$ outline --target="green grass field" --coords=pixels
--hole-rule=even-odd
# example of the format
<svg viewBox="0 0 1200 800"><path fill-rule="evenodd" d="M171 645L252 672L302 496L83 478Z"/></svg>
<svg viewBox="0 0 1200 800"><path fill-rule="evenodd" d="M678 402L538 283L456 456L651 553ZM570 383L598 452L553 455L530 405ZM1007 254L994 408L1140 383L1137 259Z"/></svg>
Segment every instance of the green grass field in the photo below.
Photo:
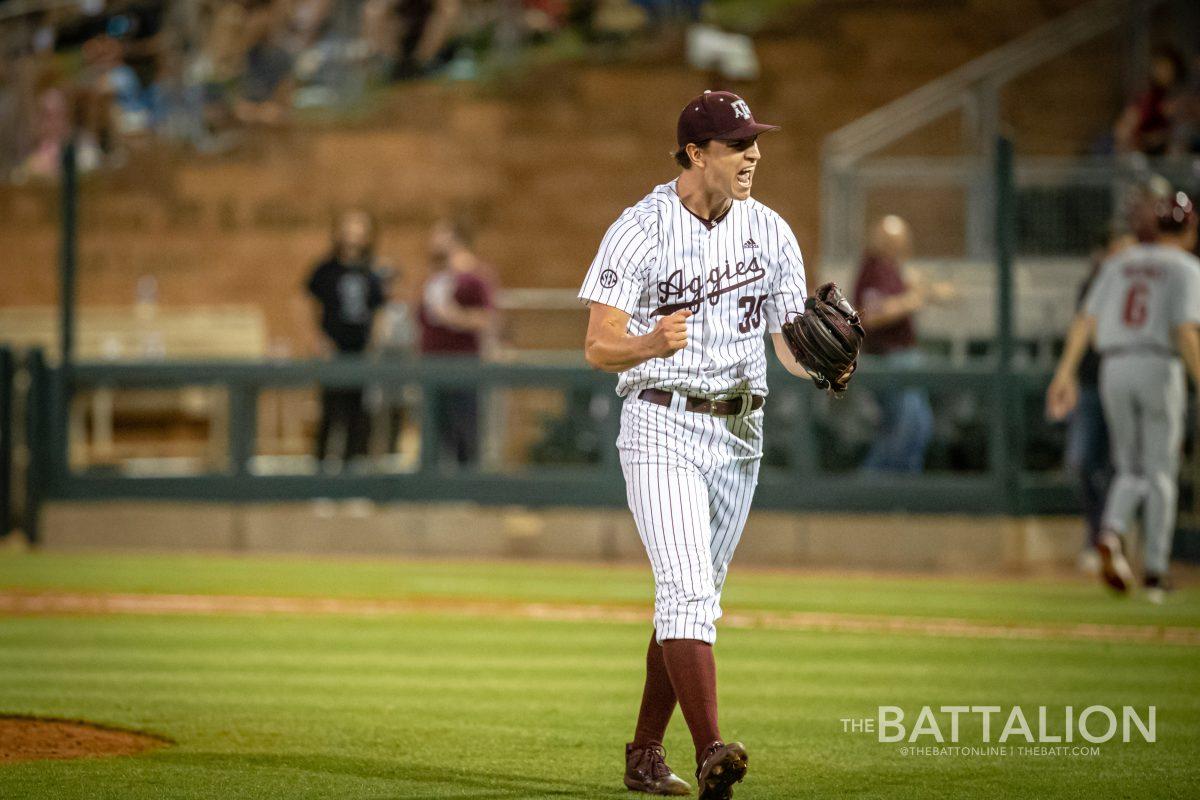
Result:
<svg viewBox="0 0 1200 800"><path fill-rule="evenodd" d="M175 746L136 757L0 765L0 798L428 798L621 798L622 746L632 732L648 623L630 621L650 600L647 570L571 565L317 560L187 556L27 554L0 554L0 594L41 592L216 595L407 600L407 612L374 614L343 613L52 614L0 616L0 712L84 719L164 734ZM951 580L752 571L735 567L723 603L729 613L828 614L829 627L727 626L718 642L723 732L751 749L751 773L735 794L738 799L851 797L1194 797L1200 794L1200 638L1184 644L1124 641L1122 631L1200 629L1200 592L1180 590L1165 607L1109 597L1085 581ZM1157 743L1108 741L1095 756L910 756L870 735L842 733L842 717L873 717L881 704L916 713L921 705L1157 706ZM976 624L971 633L846 629L838 620L954 620ZM690 741L677 713L666 743L677 772L688 773ZM613 610L612 619L571 620L575 606ZM980 744L979 726L967 718L959 744ZM1048 630L1044 638L1010 638L1011 626ZM556 614L532 619L531 604L550 604ZM1094 639L1086 625L1124 625Z"/></svg>

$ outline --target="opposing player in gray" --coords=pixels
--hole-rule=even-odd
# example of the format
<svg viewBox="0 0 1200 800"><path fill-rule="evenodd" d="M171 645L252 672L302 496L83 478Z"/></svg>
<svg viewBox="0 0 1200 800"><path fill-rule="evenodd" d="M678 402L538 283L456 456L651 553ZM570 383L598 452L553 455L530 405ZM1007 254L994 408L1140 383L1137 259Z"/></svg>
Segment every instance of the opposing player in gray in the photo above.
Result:
<svg viewBox="0 0 1200 800"><path fill-rule="evenodd" d="M1077 397L1076 375L1079 362L1091 339L1101 355L1101 398L1110 433L1116 474L1108 493L1098 545L1104 581L1119 592L1129 592L1134 578L1125 556L1124 539L1139 503L1143 503L1144 585L1147 598L1156 603L1163 600L1176 517L1178 472L1186 403L1185 365L1193 380L1200 384L1200 263L1191 253L1197 242L1197 217L1191 200L1181 191L1160 203L1156 210L1160 240L1126 249L1104 264L1071 328L1047 398L1047 410L1052 418L1061 419L1074 409Z"/></svg>

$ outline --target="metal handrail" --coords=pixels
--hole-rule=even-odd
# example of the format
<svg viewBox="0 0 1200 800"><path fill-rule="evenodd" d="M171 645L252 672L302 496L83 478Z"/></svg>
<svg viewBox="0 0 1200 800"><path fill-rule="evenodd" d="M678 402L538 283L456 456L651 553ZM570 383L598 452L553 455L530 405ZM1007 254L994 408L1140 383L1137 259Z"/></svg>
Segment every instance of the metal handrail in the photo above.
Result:
<svg viewBox="0 0 1200 800"><path fill-rule="evenodd" d="M1151 11L1166 0L1137 0L1132 4L1127 0L1096 0L1089 4L1075 9L909 93L875 110L828 135L823 146L827 157L835 157L843 163L851 163L894 142L924 125L968 103L970 90L984 83L995 90L1017 77L1068 52L1078 45L1115 28L1130 17L1131 5L1139 5L1144 12Z"/></svg>
<svg viewBox="0 0 1200 800"><path fill-rule="evenodd" d="M523 465L515 470L467 468L447 472L440 468L435 441L437 390L452 387L473 389L536 387L611 393L614 377L580 366L482 364L470 359L393 360L356 358L327 361L144 363L76 362L68 372L45 369L37 352L32 358L32 407L41 410L29 420L29 443L36 456L30 470L33 531L41 499L157 498L235 501L359 496L377 499L464 500L494 504L557 505L617 505L624 496L614 447L605 446L597 463L564 465ZM415 472L265 473L254 468L258 392L273 388L317 383L324 386L415 385L422 390L420 457ZM132 475L106 469L77 471L67 464L65 410L73 393L92 386L166 387L200 384L223 385L229 393L228 466L190 475ZM998 490L1012 460L999 447L1003 439L992 436L988 469L979 473L922 476L834 475L821 469L812 450L815 407L822 395L777 368L773 369L771 407L792 408L794 427L773 440L791 454L786 467L765 469L759 490L764 507L789 508L795 505L797 484L806 485L806 496L820 507L901 507L944 512L946 496L955 496L955 509L995 512L1020 507L1019 488ZM875 392L898 383L973 394L995 404L1005 384L1013 391L1040 391L1047 378L1042 369L1009 371L1002 383L992 361L968 366L934 365L917 369L889 369L867 356L856 380L856 391ZM620 418L613 403L595 423L601 442L616 441ZM997 404L989 415L993 425L1006 425L1009 417Z"/></svg>

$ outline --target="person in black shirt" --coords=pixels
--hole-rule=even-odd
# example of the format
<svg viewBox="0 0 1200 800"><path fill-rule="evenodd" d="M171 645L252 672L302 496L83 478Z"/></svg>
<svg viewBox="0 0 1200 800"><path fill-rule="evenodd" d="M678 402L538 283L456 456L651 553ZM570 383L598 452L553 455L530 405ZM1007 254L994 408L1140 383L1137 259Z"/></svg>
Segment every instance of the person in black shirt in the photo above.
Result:
<svg viewBox="0 0 1200 800"><path fill-rule="evenodd" d="M328 257L317 265L307 283L307 291L315 299L320 330L336 354L361 354L369 345L376 312L385 302L382 279L372 270L377 225L368 211L354 208L340 215L334 226L332 251ZM327 388L322 390L322 411L317 440L317 459L335 459L344 462L367 453L370 421L363 403L363 387Z"/></svg>

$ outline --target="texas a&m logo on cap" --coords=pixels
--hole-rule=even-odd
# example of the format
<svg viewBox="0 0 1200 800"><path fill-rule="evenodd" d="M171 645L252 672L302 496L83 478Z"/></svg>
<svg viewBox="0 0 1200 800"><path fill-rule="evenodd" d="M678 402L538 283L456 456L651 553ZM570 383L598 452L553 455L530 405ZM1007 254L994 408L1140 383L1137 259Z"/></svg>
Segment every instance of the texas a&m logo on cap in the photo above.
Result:
<svg viewBox="0 0 1200 800"><path fill-rule="evenodd" d="M770 130L775 130L777 126L760 123L756 121L747 102L735 93L724 91L706 91L694 99L681 111L677 126L677 143L681 148L690 143L700 143L716 140L732 141L750 139Z"/></svg>

